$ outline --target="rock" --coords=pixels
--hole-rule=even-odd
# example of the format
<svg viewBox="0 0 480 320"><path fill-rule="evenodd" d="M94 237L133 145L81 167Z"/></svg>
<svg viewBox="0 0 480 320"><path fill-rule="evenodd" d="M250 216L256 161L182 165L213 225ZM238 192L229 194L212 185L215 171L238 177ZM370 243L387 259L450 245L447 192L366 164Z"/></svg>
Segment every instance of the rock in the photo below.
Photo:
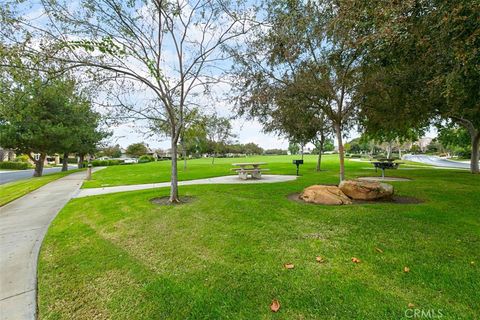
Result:
<svg viewBox="0 0 480 320"><path fill-rule="evenodd" d="M353 199L358 200L373 200L383 198L387 198L393 196L394 192L393 186L385 183L376 182L376 181L345 180L340 183L339 187L344 194Z"/></svg>
<svg viewBox="0 0 480 320"><path fill-rule="evenodd" d="M314 185L304 189L299 198L306 202L319 204L334 205L350 204L352 203L350 199L336 186Z"/></svg>

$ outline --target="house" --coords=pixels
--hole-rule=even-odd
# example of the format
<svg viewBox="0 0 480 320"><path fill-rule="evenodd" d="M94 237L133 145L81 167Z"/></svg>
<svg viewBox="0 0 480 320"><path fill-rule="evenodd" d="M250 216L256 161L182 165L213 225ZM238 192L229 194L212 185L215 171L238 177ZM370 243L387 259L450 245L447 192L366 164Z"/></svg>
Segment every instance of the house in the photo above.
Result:
<svg viewBox="0 0 480 320"><path fill-rule="evenodd" d="M1 146L0 148L0 162L7 161L13 161L16 157L16 155L14 151L9 149L3 149Z"/></svg>

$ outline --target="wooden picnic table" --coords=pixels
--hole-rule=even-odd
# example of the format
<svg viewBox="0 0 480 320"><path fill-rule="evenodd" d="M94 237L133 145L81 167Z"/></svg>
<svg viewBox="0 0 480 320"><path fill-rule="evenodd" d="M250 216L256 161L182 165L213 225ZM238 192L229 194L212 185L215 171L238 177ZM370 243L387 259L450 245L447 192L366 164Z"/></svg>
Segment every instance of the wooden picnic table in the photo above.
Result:
<svg viewBox="0 0 480 320"><path fill-rule="evenodd" d="M231 165L236 166L240 167L238 168L233 168L232 170L237 172L240 178L244 180L248 179L248 175L249 175L254 179L261 179L262 170L263 171L268 171L268 169L262 168L259 167L268 163L264 162L250 162L248 163L234 163Z"/></svg>

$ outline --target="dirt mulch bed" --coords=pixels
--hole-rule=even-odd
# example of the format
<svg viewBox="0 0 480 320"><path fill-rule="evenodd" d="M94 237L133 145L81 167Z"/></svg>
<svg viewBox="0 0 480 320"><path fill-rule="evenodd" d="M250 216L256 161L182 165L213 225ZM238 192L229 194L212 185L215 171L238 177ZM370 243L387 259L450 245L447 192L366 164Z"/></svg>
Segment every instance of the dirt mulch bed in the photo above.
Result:
<svg viewBox="0 0 480 320"><path fill-rule="evenodd" d="M175 203L170 202L169 200L169 196L165 196L163 197L159 197L151 199L150 200L151 203L162 206L174 206L181 205L193 202L197 198L189 196L184 196L180 197L180 201Z"/></svg>
<svg viewBox="0 0 480 320"><path fill-rule="evenodd" d="M392 198L388 198L373 200L355 200L351 199L352 201L352 205L373 204L380 203L403 204L417 204L424 203L424 201L420 199L412 197L402 196L393 196ZM288 199L292 201L304 204L316 205L325 206L350 206L348 205L330 205L318 204L306 202L299 198L300 193L292 193L287 196Z"/></svg>

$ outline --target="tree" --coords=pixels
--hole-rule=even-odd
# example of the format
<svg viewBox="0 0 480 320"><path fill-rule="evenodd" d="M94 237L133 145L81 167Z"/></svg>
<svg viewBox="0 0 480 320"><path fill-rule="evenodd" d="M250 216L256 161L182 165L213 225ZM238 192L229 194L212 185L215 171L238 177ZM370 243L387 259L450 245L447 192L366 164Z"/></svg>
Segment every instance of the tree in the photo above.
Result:
<svg viewBox="0 0 480 320"><path fill-rule="evenodd" d="M5 3L0 34L6 43L22 43L23 54L33 56L41 54L61 63L68 68L79 68L94 79L113 84L115 91L112 97L113 103L119 110L118 119L134 119L168 123L171 130L169 134L172 152L170 202L178 202L177 147L184 125L184 113L198 102L198 93L209 92L209 86L218 81L221 75L219 69L228 56L220 49L230 41L245 34L249 28L247 20L250 13L242 10L242 3L216 0L176 1L145 1L141 0L123 1L97 0L80 1L78 6L72 6L68 0L49 0L41 1L44 16L48 19L46 23L17 14L23 2L12 0ZM146 99L140 103L130 103L134 91ZM38 39L49 44L38 49Z"/></svg>
<svg viewBox="0 0 480 320"><path fill-rule="evenodd" d="M310 101L309 106L321 111L331 122L339 146L340 180L345 178L344 160L343 135L355 113L356 105L352 99L355 93L359 78L359 61L362 55L358 40L362 35L348 23L340 24L336 23L336 18L344 13L343 8L334 1L308 2L298 0L290 1L273 1L268 2L265 22L247 44L237 50L241 52L237 57L239 64L237 72L239 80L238 89L241 94L237 100L240 113L260 120L269 115L273 105L278 103L275 99L276 88L288 88ZM263 25L269 26L266 32Z"/></svg>
<svg viewBox="0 0 480 320"><path fill-rule="evenodd" d="M84 158L87 155L97 152L100 142L113 134L110 132L100 128L102 118L100 114L92 110L89 102L84 107L83 111L77 122L81 124L79 127L80 130L76 130L77 132L75 147L74 146L73 151L78 157L78 168L83 168ZM116 152L117 157L121 157L121 152Z"/></svg>
<svg viewBox="0 0 480 320"><path fill-rule="evenodd" d="M121 157L122 154L120 145L118 144L114 145L116 146L108 146L102 149L101 150L102 154L108 157L113 158L117 158Z"/></svg>
<svg viewBox="0 0 480 320"><path fill-rule="evenodd" d="M93 154L96 150L98 143L112 133L99 129L100 125L101 115L93 110L90 100L84 93L72 93L72 95L69 112L65 114L62 124L70 128L61 139L58 147L58 151L63 154L62 171L68 171L68 158L69 154L74 153L79 156L78 167L82 168L85 154Z"/></svg>
<svg viewBox="0 0 480 320"><path fill-rule="evenodd" d="M297 155L300 151L300 147L298 143L290 141L289 143L288 150L291 155Z"/></svg>
<svg viewBox="0 0 480 320"><path fill-rule="evenodd" d="M212 161L213 165L216 156L225 146L230 140L230 139L235 137L232 131L232 126L228 118L219 116L215 114L209 117L208 117L206 126L207 130L207 136L208 140L212 143L213 152Z"/></svg>
<svg viewBox="0 0 480 320"><path fill-rule="evenodd" d="M353 20L355 24L364 26L370 32L365 38L366 49L363 62L364 85L358 100L368 119L368 132L376 132L394 128L402 133L410 128L420 129L444 121L451 121L467 130L470 136L471 160L471 173L479 173L480 117L480 79L478 75L480 36L478 32L478 21L480 17L480 3L476 1L447 1L431 0L427 1L398 2L393 4L377 1L369 3L369 11Z"/></svg>
<svg viewBox="0 0 480 320"><path fill-rule="evenodd" d="M256 144L254 143L248 143L244 145L243 144L244 153L248 155L259 155L263 153L263 149Z"/></svg>
<svg viewBox="0 0 480 320"><path fill-rule="evenodd" d="M466 129L457 125L450 125L439 128L439 132L437 140L445 148L451 153L464 157L467 156L471 158L471 154L470 145L471 147L470 135Z"/></svg>
<svg viewBox="0 0 480 320"><path fill-rule="evenodd" d="M61 79L55 79L43 78L38 75L29 75L25 72L15 73L6 73L11 86L5 87L5 79L2 83L0 99L0 145L28 155L35 165L34 177L42 176L45 159L48 154L53 154L59 151L67 138L71 144L76 138L70 139L72 132L79 124L71 121L78 116L77 103L77 98L75 94L75 86L74 82Z"/></svg>
<svg viewBox="0 0 480 320"><path fill-rule="evenodd" d="M127 147L126 152L129 155L137 158L148 153L148 150L147 145L146 147L144 143L135 143L131 144Z"/></svg>

